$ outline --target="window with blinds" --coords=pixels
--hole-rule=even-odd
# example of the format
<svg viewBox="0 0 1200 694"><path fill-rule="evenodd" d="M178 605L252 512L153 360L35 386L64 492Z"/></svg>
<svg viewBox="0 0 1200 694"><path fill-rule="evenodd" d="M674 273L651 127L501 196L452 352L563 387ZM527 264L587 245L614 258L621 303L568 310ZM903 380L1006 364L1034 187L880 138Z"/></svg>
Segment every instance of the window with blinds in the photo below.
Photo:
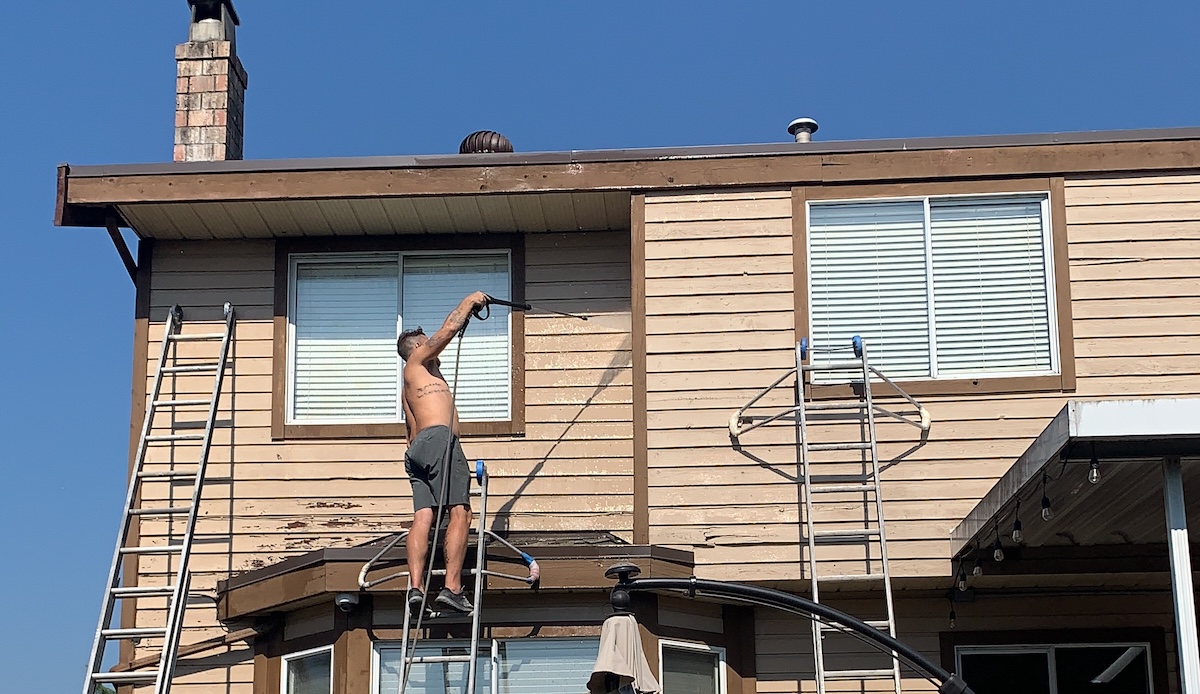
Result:
<svg viewBox="0 0 1200 694"><path fill-rule="evenodd" d="M507 252L397 253L361 255L338 254L293 256L289 308L289 423L393 423L402 421L401 384L403 363L396 351L396 339L401 331L421 327L431 335L468 292L479 290L498 297L511 295L510 257ZM461 347L460 373L455 373L456 338L442 354L442 373L457 390L456 402L462 421L505 421L511 418L511 335L508 308L493 307L489 320L472 322Z"/></svg>
<svg viewBox="0 0 1200 694"><path fill-rule="evenodd" d="M893 378L925 379L1048 374L1058 372L1047 195L1007 195L809 203L808 216L809 311L813 346L849 346L853 335L861 335L867 344L871 362ZM835 357L814 352L813 364Z"/></svg>
<svg viewBox="0 0 1200 694"><path fill-rule="evenodd" d="M475 694L484 694L491 691L491 661L497 664L498 690L506 694L556 694L566 691L584 691L598 655L599 639L592 637L576 638L540 638L482 641L477 662ZM405 691L412 694L465 694L467 663L412 664ZM398 694L403 673L403 654L399 644L384 644L377 645L377 691L381 694ZM417 644L416 655L423 656L469 654L469 643L465 641Z"/></svg>
<svg viewBox="0 0 1200 694"><path fill-rule="evenodd" d="M662 694L724 694L724 685L722 675L723 651L695 644L661 642L660 651L661 658L660 663Z"/></svg>

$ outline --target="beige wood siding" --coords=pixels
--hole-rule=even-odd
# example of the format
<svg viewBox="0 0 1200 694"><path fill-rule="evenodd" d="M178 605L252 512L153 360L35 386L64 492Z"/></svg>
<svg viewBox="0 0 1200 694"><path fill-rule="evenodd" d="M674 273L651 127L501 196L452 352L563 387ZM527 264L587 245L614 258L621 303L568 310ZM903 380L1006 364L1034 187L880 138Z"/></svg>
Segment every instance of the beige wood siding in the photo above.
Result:
<svg viewBox="0 0 1200 694"><path fill-rule="evenodd" d="M1148 592L1139 594L1086 596L1059 594L983 597L972 603L957 603L954 634L967 641L972 632L1083 630L1104 630L1138 628L1164 628L1167 670L1171 694L1177 692L1173 609L1169 592ZM756 637L757 691L766 694L795 694L816 692L810 625L804 618L760 608L755 613ZM898 638L941 666L941 634L951 631L949 623L950 603L943 597L911 597L900 595L896 605ZM828 639L826 662L841 670L881 667L874 650L837 636ZM831 683L827 692L892 692L891 681L870 681L864 686L858 682ZM834 600L832 606L852 614L871 614L882 603L860 599ZM937 689L911 672L903 669L905 693L934 693ZM1023 643L1020 635L1014 635L1013 644Z"/></svg>
<svg viewBox="0 0 1200 694"><path fill-rule="evenodd" d="M185 308L185 332L218 332L221 306L227 300L236 307L238 318L230 371L218 417L234 424L215 433L192 561L193 590L212 591L218 579L317 548L359 544L401 529L411 516L411 491L403 470L403 440L345 440L275 441L271 439L274 243L232 240L228 242L162 242L156 247L151 288L149 391L168 308L176 302ZM629 538L632 531L632 405L629 244L627 232L530 235L526 245L527 299L535 304L595 316L588 323L534 313L526 316L525 436L466 439L463 445L470 459L485 458L491 475L489 510L495 527L526 531L599 530ZM189 606L185 644L221 633L210 605ZM197 446L181 444L154 449L148 458L153 469L196 461ZM203 396L211 386L210 376L181 376L163 385L173 396ZM190 497L190 486L159 483L145 485L149 506ZM141 559L138 579L144 585L167 580L168 558L150 556ZM143 543L162 543L183 525L147 519L141 524ZM201 682L218 671L249 687L252 672L247 662L237 668L186 675L180 682ZM165 601L144 601L136 619L140 626L162 621ZM199 358L216 353L216 344L190 343L181 353ZM189 408L178 419L203 420L202 408Z"/></svg>
<svg viewBox="0 0 1200 694"><path fill-rule="evenodd" d="M646 253L650 518L652 542L695 549L701 575L718 578L803 579L795 437L788 423L762 429L742 437L740 451L731 445L726 426L731 413L793 364L791 193L781 190L647 195ZM950 576L948 535L1071 397L1157 397L1200 393L1200 256L1200 175L1068 180L1066 195L1077 392L1059 393L921 397L935 421L927 442L918 442L915 430L889 421L880 424L885 506L893 571L896 576ZM822 504L818 518L850 520L863 514L862 498L848 495ZM864 556L862 548L847 547L820 554L833 559L830 573L843 573ZM838 439L828 426L813 433L817 439ZM786 402L789 394L782 390L775 402Z"/></svg>

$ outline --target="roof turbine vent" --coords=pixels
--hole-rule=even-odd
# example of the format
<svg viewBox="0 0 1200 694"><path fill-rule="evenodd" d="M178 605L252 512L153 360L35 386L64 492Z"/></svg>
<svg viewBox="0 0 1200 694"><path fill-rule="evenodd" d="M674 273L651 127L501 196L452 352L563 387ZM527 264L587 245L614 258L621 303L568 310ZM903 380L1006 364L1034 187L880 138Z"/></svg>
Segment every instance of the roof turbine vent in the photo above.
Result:
<svg viewBox="0 0 1200 694"><path fill-rule="evenodd" d="M818 130L818 124L814 119L801 117L791 121L788 126L788 132L794 136L796 142L801 143L811 142L812 134Z"/></svg>
<svg viewBox="0 0 1200 694"><path fill-rule="evenodd" d="M506 137L495 131L484 130L475 132L467 136L460 145L459 154L494 153L510 153L514 151L512 144Z"/></svg>

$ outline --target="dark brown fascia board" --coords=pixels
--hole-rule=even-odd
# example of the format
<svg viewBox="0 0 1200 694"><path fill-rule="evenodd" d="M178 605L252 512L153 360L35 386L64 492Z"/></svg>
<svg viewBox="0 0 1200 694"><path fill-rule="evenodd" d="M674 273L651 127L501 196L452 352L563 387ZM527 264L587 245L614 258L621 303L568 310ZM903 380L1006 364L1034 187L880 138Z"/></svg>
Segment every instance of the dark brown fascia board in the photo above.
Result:
<svg viewBox="0 0 1200 694"><path fill-rule="evenodd" d="M195 164L130 165L68 168L60 186L60 210L56 217L62 224L87 225L94 220L87 210L127 204L466 195L615 190L636 191L733 186L816 185L871 181L970 179L1151 170L1200 170L1200 128L1179 130L1027 136L716 147L510 155L506 154L244 162L238 161Z"/></svg>
<svg viewBox="0 0 1200 694"><path fill-rule="evenodd" d="M328 595L343 592L359 592L357 578L361 566L379 551L376 547L334 548L318 550L218 582L218 617L227 620L294 609L318 602ZM536 552L543 576L542 590L610 589L612 582L603 576L610 564L631 562L639 565L645 576L684 577L690 575L694 565L692 553L670 548L641 545L577 546L539 547ZM392 589L386 584L373 589L373 593L399 592L406 589L406 581L397 581ZM572 579L562 585L544 580L557 571L568 572ZM403 550L396 550L395 556L390 554L384 557L391 567L403 562ZM514 590L521 590L520 584L514 583Z"/></svg>

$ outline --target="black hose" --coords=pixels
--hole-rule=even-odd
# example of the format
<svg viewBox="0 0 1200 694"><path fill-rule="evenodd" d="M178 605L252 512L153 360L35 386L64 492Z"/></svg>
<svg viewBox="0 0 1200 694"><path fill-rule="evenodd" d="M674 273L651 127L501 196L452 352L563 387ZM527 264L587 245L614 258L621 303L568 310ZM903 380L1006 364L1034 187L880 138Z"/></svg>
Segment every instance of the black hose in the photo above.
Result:
<svg viewBox="0 0 1200 694"><path fill-rule="evenodd" d="M974 694L960 677L945 670L908 645L846 613L801 597L773 589L737 583L699 579L646 578L619 582L613 591L646 592L661 590L685 591L691 596L702 592L712 596L741 600L764 606L821 618L841 627L882 652L892 654L922 675L939 685L939 694Z"/></svg>

